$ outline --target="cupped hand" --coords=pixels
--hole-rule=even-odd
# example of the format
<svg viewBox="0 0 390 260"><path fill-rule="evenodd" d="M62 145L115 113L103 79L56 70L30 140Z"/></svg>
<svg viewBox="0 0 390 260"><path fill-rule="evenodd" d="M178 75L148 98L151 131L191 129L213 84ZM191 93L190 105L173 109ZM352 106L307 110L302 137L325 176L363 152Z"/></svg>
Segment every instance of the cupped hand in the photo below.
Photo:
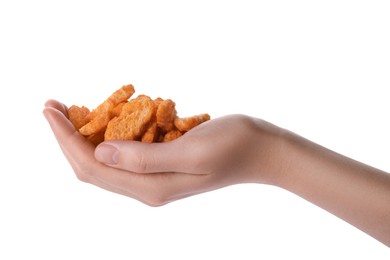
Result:
<svg viewBox="0 0 390 260"><path fill-rule="evenodd" d="M113 192L131 197L152 206L163 205L175 200L235 184L253 182L259 183L274 184L278 178L278 167L281 163L279 154L281 149L280 138L281 129L262 120L242 115L230 115L211 120L196 127L174 141L163 143L144 143L136 141L106 141L96 147L80 134L73 126L67 117L67 106L55 100L49 100L45 105L44 113L62 150L72 167L76 175L80 180Z"/></svg>

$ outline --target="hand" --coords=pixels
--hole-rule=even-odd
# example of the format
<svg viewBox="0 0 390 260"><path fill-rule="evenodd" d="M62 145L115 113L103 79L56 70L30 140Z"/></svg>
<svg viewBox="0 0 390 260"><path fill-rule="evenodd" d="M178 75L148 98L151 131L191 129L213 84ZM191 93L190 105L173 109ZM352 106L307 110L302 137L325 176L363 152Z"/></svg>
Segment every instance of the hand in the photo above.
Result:
<svg viewBox="0 0 390 260"><path fill-rule="evenodd" d="M239 183L252 182L276 185L300 196L341 218L390 247L390 174L356 161L325 148L293 133L261 120L242 115L231 115L211 120L194 128L181 137L171 142L150 144L132 141L116 141L104 142L96 147L76 131L67 117L66 106L54 100L46 102L44 113L64 153L79 179L110 191L134 198L152 206L163 205L172 201L200 193Z"/></svg>
<svg viewBox="0 0 390 260"><path fill-rule="evenodd" d="M150 205L157 206L179 199L200 193L239 183L252 182L273 184L278 180L281 163L280 158L277 154L281 147L278 142L281 129L264 121L242 115L231 115L211 120L193 129L181 137L173 141L165 143L143 143L135 141L114 141L104 142L96 147L79 134L67 118L66 106L54 100L48 100L44 113L52 129L63 152L80 180L100 187L110 191L131 197Z"/></svg>

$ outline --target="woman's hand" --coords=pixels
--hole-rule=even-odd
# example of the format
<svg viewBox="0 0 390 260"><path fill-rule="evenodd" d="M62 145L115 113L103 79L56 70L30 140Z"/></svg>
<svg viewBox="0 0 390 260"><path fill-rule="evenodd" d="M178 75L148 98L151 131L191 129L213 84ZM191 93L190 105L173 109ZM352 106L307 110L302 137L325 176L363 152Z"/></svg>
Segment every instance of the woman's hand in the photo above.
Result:
<svg viewBox="0 0 390 260"><path fill-rule="evenodd" d="M390 174L351 159L312 142L302 137L261 120L242 115L232 115L208 121L191 130L181 137L171 142L151 144L131 141L116 141L104 142L96 148L77 132L66 116L66 107L60 103L52 100L47 102L44 112L61 147L79 179L105 189L137 199L149 205L158 206L181 198L235 184L249 182L271 184L279 186L296 194L332 213L390 246Z"/></svg>
<svg viewBox="0 0 390 260"><path fill-rule="evenodd" d="M262 120L242 115L232 115L210 120L191 130L181 137L173 141L165 143L143 143L135 141L114 141L104 142L96 148L76 130L67 118L66 106L54 100L46 102L44 113L52 129L63 152L80 180L90 183L110 191L131 197L150 205L157 206L179 199L200 193L239 183L252 182L274 184L279 179L283 161L278 153L282 150L279 144L279 137L281 129Z"/></svg>

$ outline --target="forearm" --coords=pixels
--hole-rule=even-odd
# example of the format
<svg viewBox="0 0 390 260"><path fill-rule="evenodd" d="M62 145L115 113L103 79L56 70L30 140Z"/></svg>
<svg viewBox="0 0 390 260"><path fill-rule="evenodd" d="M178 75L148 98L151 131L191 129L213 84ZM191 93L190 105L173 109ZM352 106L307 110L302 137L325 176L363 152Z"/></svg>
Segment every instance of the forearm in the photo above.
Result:
<svg viewBox="0 0 390 260"><path fill-rule="evenodd" d="M280 183L281 187L298 195L343 219L387 245L390 246L390 174L361 163L327 149L290 132L286 132L283 139L285 144L282 155L286 157L284 169Z"/></svg>

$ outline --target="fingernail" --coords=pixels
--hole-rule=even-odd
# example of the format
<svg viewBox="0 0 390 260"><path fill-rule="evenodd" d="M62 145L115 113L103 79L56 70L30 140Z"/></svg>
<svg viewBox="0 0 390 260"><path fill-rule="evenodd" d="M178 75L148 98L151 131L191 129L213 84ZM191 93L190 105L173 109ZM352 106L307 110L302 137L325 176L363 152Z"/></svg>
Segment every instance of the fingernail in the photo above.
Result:
<svg viewBox="0 0 390 260"><path fill-rule="evenodd" d="M119 152L114 146L105 144L100 144L96 149L95 154L95 158L99 161L106 164L117 164L118 162L119 156Z"/></svg>

